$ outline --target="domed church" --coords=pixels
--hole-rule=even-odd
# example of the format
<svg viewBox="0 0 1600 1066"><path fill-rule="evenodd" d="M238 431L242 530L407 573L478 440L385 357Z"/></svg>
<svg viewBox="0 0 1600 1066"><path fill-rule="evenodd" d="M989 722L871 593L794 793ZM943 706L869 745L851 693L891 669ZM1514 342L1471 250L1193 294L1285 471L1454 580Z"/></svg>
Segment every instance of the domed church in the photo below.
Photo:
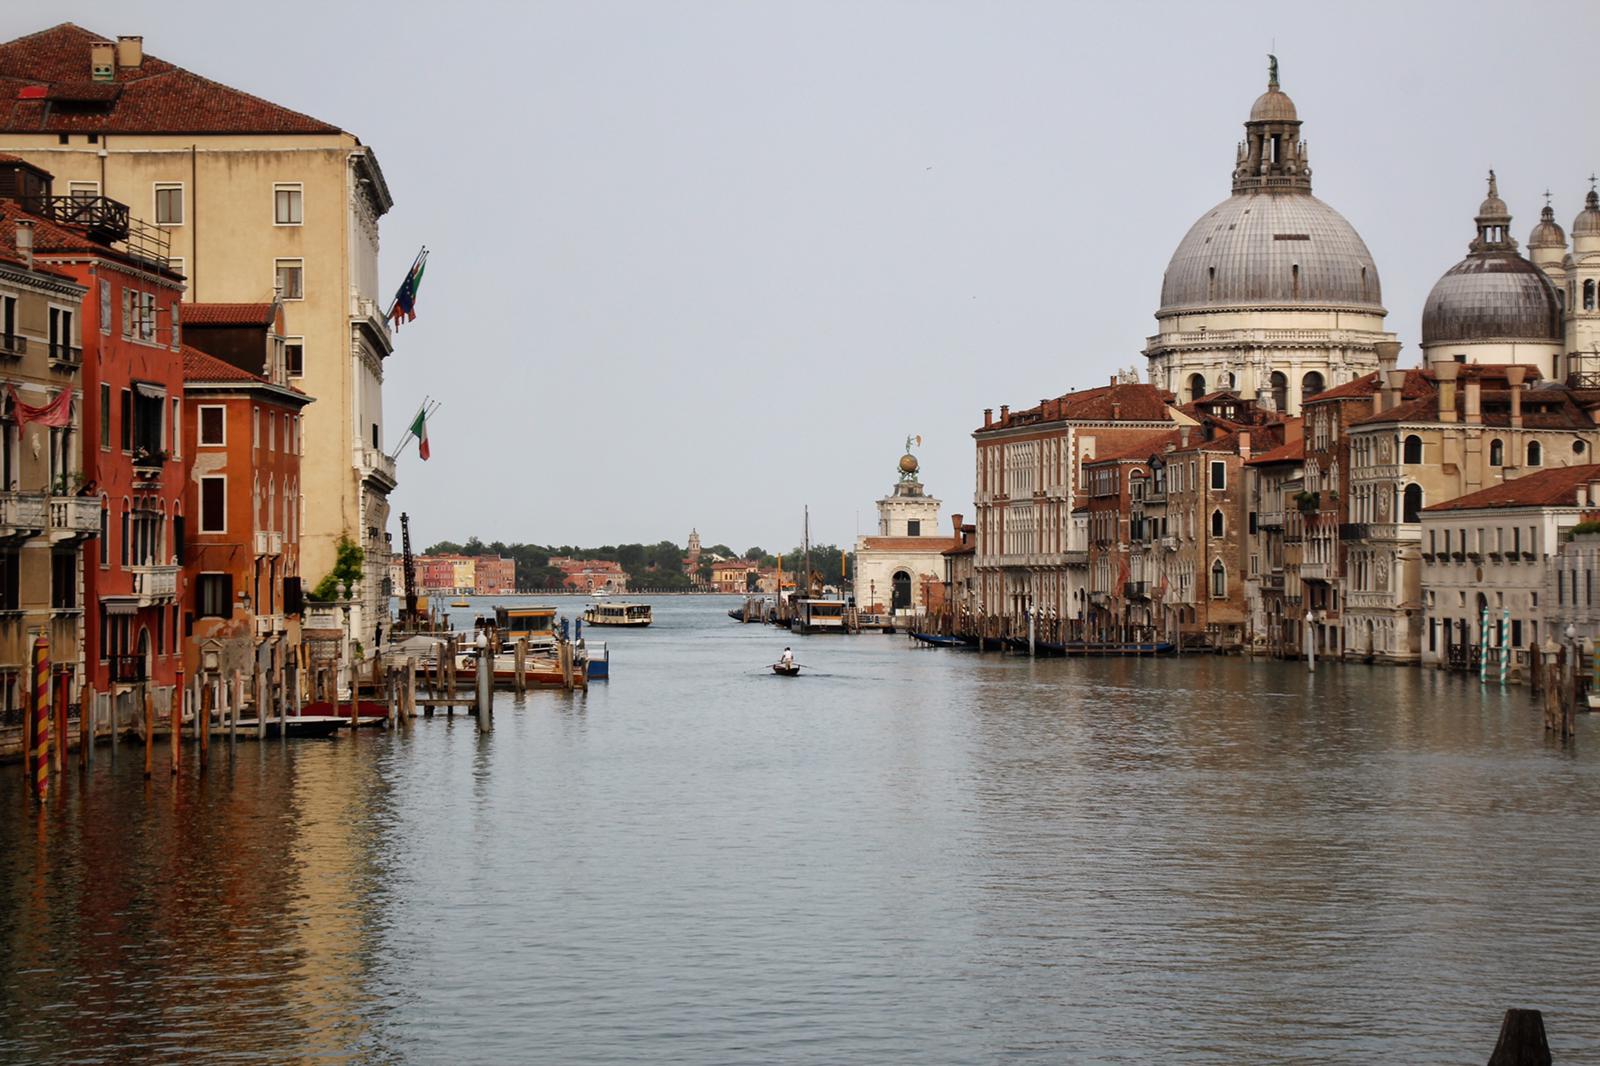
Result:
<svg viewBox="0 0 1600 1066"><path fill-rule="evenodd" d="M1270 57L1268 88L1255 102L1245 125L1246 140L1238 146L1230 197L1202 216L1182 239L1164 274L1157 334L1146 344L1150 381L1175 393L1183 403L1219 389L1230 389L1273 409L1296 415L1303 399L1378 368L1376 345L1396 340L1385 330L1379 273L1361 236L1340 213L1312 195L1312 172L1295 105L1279 86L1276 57Z"/></svg>
<svg viewBox="0 0 1600 1066"><path fill-rule="evenodd" d="M1510 235L1511 213L1499 195L1494 171L1489 172L1488 193L1475 218L1477 236L1470 242L1468 255L1449 270L1436 283L1425 302L1422 319L1422 347L1426 363L1524 364L1537 366L1545 378L1556 376L1563 349L1562 299L1545 270L1517 252L1517 241ZM1553 243L1564 242L1549 207L1531 236L1529 246L1538 249L1544 262Z"/></svg>

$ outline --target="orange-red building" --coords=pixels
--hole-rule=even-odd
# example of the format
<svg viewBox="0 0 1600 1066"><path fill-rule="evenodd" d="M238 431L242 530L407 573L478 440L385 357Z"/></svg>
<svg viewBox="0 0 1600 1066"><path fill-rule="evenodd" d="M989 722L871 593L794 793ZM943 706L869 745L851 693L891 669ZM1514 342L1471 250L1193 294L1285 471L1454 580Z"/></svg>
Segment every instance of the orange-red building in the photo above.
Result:
<svg viewBox="0 0 1600 1066"><path fill-rule="evenodd" d="M189 668L199 665L202 646L212 640L221 653L223 669L272 671L298 639L297 617L302 610L299 563L301 501L302 410L312 399L287 385L278 351L282 338L271 325L254 324L257 346L240 347L240 361L272 368L272 377L256 374L190 346L183 347L185 390L184 446L191 462L184 504L190 519L183 560L187 588L184 603Z"/></svg>
<svg viewBox="0 0 1600 1066"><path fill-rule="evenodd" d="M84 644L87 679L103 697L122 698L120 713L129 714L135 686L148 682L159 707L166 706L180 661L180 582L177 554L183 538L183 445L180 428L183 390L179 304L185 282L169 265L164 235L131 217L128 206L100 195L55 196L48 172L29 166L36 192L3 210L7 239L30 249L34 260L74 279L89 292L81 301L60 302L50 308L48 344L56 362L81 368L82 424L92 439L82 441L82 481L77 494L100 500L101 516L98 557L84 568L84 604L89 605Z"/></svg>

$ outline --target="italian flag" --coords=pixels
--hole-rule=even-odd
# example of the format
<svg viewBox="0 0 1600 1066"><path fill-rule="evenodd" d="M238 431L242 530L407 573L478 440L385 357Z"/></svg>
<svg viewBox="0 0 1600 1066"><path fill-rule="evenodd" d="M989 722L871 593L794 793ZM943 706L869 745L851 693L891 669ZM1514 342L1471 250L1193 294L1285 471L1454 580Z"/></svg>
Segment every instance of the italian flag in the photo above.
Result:
<svg viewBox="0 0 1600 1066"><path fill-rule="evenodd" d="M427 435L425 410L420 410L410 427L410 431L416 436L418 443L418 450L420 458L424 460L429 459L431 453Z"/></svg>

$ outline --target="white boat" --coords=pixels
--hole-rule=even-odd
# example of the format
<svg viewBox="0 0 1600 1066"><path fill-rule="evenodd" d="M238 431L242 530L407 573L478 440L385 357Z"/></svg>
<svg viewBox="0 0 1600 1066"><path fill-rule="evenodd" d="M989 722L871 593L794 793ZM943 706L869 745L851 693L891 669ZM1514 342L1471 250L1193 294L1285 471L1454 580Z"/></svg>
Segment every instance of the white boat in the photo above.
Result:
<svg viewBox="0 0 1600 1066"><path fill-rule="evenodd" d="M642 627L650 625L652 621L652 609L649 604L621 602L603 602L589 605L582 616L585 624L592 626L611 626Z"/></svg>

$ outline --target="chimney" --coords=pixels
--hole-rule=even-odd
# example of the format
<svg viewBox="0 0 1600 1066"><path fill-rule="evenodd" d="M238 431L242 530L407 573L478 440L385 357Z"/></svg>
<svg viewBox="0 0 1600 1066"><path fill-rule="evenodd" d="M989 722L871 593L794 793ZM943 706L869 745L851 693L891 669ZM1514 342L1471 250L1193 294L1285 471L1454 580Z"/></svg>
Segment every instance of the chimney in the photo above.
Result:
<svg viewBox="0 0 1600 1066"><path fill-rule="evenodd" d="M1120 420L1121 402L1119 401L1113 401L1111 405L1111 420L1116 421Z"/></svg>
<svg viewBox="0 0 1600 1066"><path fill-rule="evenodd" d="M1113 387L1117 385L1118 379L1116 374L1109 375L1109 385Z"/></svg>
<svg viewBox="0 0 1600 1066"><path fill-rule="evenodd" d="M1401 345L1397 342L1380 342L1375 345L1376 353L1381 375L1386 378L1389 372L1396 368Z"/></svg>
<svg viewBox="0 0 1600 1066"><path fill-rule="evenodd" d="M1009 405L1003 404L1000 409L1000 420L1003 422L1007 420L1009 416Z"/></svg>
<svg viewBox="0 0 1600 1066"><path fill-rule="evenodd" d="M984 411L984 427L987 428L991 427L993 423L993 408L986 408Z"/></svg>
<svg viewBox="0 0 1600 1066"><path fill-rule="evenodd" d="M1241 430L1238 436L1238 454L1242 460L1249 460L1251 453L1251 439L1249 430Z"/></svg>
<svg viewBox="0 0 1600 1066"><path fill-rule="evenodd" d="M1464 421L1468 424L1476 425L1482 423L1481 412L1481 395L1482 385L1480 377L1474 376L1465 381Z"/></svg>
<svg viewBox="0 0 1600 1066"><path fill-rule="evenodd" d="M1460 365L1450 361L1435 363L1433 368L1437 385L1437 407L1438 421L1446 423L1453 423L1457 421L1456 404L1456 385Z"/></svg>
<svg viewBox="0 0 1600 1066"><path fill-rule="evenodd" d="M1180 428L1180 447L1186 449L1189 445L1191 430L1192 427L1185 425Z"/></svg>
<svg viewBox="0 0 1600 1066"><path fill-rule="evenodd" d="M139 69L142 65L143 54L142 45L142 36L119 36L116 43L117 64L120 68L129 69Z"/></svg>
<svg viewBox="0 0 1600 1066"><path fill-rule="evenodd" d="M91 80L97 82L111 81L115 80L116 45L108 41L91 42Z"/></svg>
<svg viewBox="0 0 1600 1066"><path fill-rule="evenodd" d="M960 513L954 513L952 517L953 530L955 538L960 542L962 531L962 527L964 515Z"/></svg>
<svg viewBox="0 0 1600 1066"><path fill-rule="evenodd" d="M1400 405L1403 400L1406 372L1391 367L1385 371L1381 384L1384 395L1383 405L1384 409L1392 409Z"/></svg>
<svg viewBox="0 0 1600 1066"><path fill-rule="evenodd" d="M1510 425L1515 428L1519 428L1523 425L1522 410L1522 399L1521 394L1526 375L1526 367L1514 365L1506 368L1505 375L1509 387L1510 399Z"/></svg>
<svg viewBox="0 0 1600 1066"><path fill-rule="evenodd" d="M15 223L15 246L27 269L32 270L33 266L33 224L31 220L18 219Z"/></svg>

